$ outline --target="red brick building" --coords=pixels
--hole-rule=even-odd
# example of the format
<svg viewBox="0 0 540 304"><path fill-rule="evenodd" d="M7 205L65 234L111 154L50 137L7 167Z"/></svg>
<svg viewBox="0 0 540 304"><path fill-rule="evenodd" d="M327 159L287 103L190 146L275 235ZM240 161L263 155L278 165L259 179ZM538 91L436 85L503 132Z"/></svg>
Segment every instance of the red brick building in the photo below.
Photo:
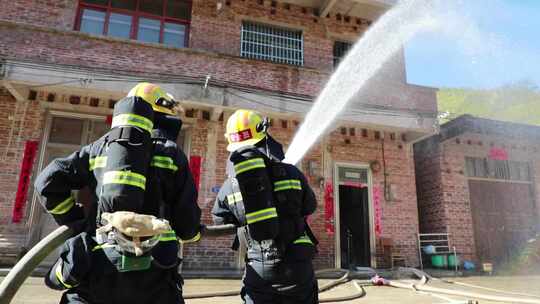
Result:
<svg viewBox="0 0 540 304"><path fill-rule="evenodd" d="M465 115L443 125L439 134L414 144L417 189L421 233L449 233L450 242L464 258L479 262L488 262L499 264L507 262L523 243L533 235L535 230L539 228L539 206L540 196L538 192L540 165L540 127L478 118Z"/></svg>
<svg viewBox="0 0 540 304"><path fill-rule="evenodd" d="M18 189L22 175L29 181L54 157L67 154L104 133L108 128L106 121L114 101L124 96L135 83L144 80L159 83L183 103L186 112L181 115L185 125L179 142L196 165L200 159L199 200L205 223L211 223L210 211L212 200L225 176L225 152L224 122L234 110L241 107L256 109L272 118L271 134L287 145L309 107L331 73L335 64L348 48L394 2L387 0L357 0L327 1L321 7L317 1L223 0L53 0L45 1L14 0L4 3L0 15L0 142L2 162L0 186L0 254L4 262L12 262L14 253L33 244L55 227L39 205L31 187ZM376 241L382 237L391 238L396 249L406 256L409 264L417 264L415 236L418 226L412 142L436 131L436 105L434 89L406 84L404 57L402 51L386 64L355 103L347 116L307 154L301 165L305 171L319 199L319 210L310 220L321 243L317 266L337 266L352 255L338 211L341 205L342 213L355 201L363 233L352 247L360 245L366 251L354 263L364 266L383 266L376 258ZM241 258L230 250L230 237L203 241L185 250L187 269L229 269L238 267ZM27 142L38 142L33 163L30 148L24 159ZM20 221L13 222L13 209L20 211Z"/></svg>

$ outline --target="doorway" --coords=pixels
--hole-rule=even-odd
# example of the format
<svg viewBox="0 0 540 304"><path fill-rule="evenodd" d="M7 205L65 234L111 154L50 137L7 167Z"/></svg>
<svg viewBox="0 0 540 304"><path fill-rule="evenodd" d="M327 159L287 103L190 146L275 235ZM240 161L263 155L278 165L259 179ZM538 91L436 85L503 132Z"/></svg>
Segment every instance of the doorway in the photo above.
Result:
<svg viewBox="0 0 540 304"><path fill-rule="evenodd" d="M336 190L336 215L339 215L337 222L338 229L336 234L337 248L336 252L337 266L346 269L356 269L359 267L373 267L372 258L371 245L373 240L372 233L372 211L370 207L370 186L369 169L366 167L358 167L337 165L336 168L337 185Z"/></svg>
<svg viewBox="0 0 540 304"><path fill-rule="evenodd" d="M78 150L84 145L96 140L108 131L110 127L106 122L106 116L87 115L59 112L52 112L47 116L41 149L41 153L37 172L41 172L54 158L65 157ZM39 202L37 193L34 193L32 200L32 210L30 216L30 225L29 238L27 242L28 249L36 243L58 227L53 218L42 207ZM82 204L86 207L89 207L90 197L91 193L89 189L82 189L74 194L78 202ZM51 254L42 264L42 266L51 265L56 259L56 254Z"/></svg>

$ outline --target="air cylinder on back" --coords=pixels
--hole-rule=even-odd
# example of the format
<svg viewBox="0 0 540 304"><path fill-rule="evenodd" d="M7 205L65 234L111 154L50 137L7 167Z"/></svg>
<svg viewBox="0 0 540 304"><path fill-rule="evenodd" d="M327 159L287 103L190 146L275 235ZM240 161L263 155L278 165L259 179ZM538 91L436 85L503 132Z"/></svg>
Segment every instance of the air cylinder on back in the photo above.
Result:
<svg viewBox="0 0 540 304"><path fill-rule="evenodd" d="M236 151L231 154L230 160L234 165L234 169L245 211L246 221L251 237L257 241L267 240L276 238L279 232L279 224L277 212L273 202L273 190L265 162L267 158L261 153L253 147ZM238 195L234 192L233 196Z"/></svg>
<svg viewBox="0 0 540 304"><path fill-rule="evenodd" d="M146 184L146 175L150 161L152 150L151 134L153 126L153 110L150 104L139 97L126 97L115 104L111 129L107 136L107 146L105 154L107 158L102 180L101 194L99 196L99 208L101 212L129 211L138 212L142 209Z"/></svg>

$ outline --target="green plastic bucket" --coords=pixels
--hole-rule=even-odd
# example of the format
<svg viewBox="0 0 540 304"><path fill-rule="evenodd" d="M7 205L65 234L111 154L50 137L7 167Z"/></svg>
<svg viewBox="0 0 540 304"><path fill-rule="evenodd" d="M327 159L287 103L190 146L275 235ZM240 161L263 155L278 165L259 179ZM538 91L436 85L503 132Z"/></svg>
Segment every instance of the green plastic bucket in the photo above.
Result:
<svg viewBox="0 0 540 304"><path fill-rule="evenodd" d="M448 266L452 268L456 267L455 266L460 264L459 256L450 255L449 257L448 255Z"/></svg>
<svg viewBox="0 0 540 304"><path fill-rule="evenodd" d="M446 268L447 266L447 257L444 255L433 255L432 257L431 255L431 260L433 267L440 268Z"/></svg>

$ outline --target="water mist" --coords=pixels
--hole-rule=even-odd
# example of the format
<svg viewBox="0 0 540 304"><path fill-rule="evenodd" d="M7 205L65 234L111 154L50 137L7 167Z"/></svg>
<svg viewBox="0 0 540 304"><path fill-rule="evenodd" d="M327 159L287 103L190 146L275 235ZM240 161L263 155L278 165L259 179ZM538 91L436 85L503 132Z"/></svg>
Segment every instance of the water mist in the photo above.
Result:
<svg viewBox="0 0 540 304"><path fill-rule="evenodd" d="M321 92L295 136L287 152L285 162L296 164L319 138L330 126L347 104L365 85L368 80L374 76L384 63L403 47L405 42L414 36L418 31L436 28L439 21L432 17L433 7L433 0L403 0L391 9L376 22L351 49L342 61Z"/></svg>

